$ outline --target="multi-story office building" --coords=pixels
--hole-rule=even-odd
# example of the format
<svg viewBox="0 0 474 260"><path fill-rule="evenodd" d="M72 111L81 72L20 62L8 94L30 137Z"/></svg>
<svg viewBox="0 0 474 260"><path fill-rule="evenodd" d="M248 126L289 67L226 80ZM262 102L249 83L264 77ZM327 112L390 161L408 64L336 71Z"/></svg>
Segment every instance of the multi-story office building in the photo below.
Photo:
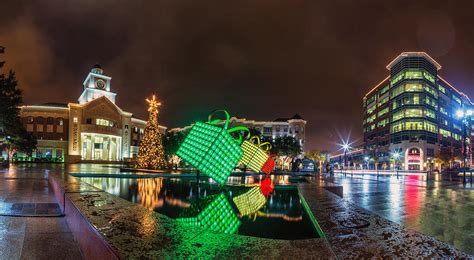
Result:
<svg viewBox="0 0 474 260"><path fill-rule="evenodd" d="M262 137L268 137L274 139L278 137L291 136L297 140L301 146L302 150L304 149L305 139L305 127L307 122L300 116L296 113L293 117L289 118L278 118L272 121L260 121L250 120L243 118L235 117L231 117L229 123L229 127L240 126L244 126L249 128L258 130L261 133ZM184 131L191 128L192 125L181 128L175 128L169 131Z"/></svg>
<svg viewBox="0 0 474 260"><path fill-rule="evenodd" d="M473 132L472 123L464 129L463 120L456 117L456 110L472 108L473 104L469 97L455 88L439 75L440 65L425 52L404 52L388 64L389 75L365 95L363 99L364 115L363 127L364 135L364 147L366 155L377 159L379 168L383 165L390 167L393 163L392 155L398 152L401 156L401 167L406 170L426 170L430 161L443 154L456 158L461 159L464 146L463 135L465 129L468 139L468 152L472 146L471 137ZM472 162L472 155L469 151L469 162Z"/></svg>
<svg viewBox="0 0 474 260"><path fill-rule="evenodd" d="M21 107L20 115L27 131L35 135L38 141L37 149L31 157L19 154L15 158L19 160L46 160L74 162L81 161L119 161L136 156L138 152L138 146L145 127L146 121L133 117L132 113L124 111L115 104L116 93L111 92L111 77L104 75L101 67L96 64L83 82L83 92L76 103L49 103L38 105L29 105ZM165 132L166 128L161 126L161 132Z"/></svg>

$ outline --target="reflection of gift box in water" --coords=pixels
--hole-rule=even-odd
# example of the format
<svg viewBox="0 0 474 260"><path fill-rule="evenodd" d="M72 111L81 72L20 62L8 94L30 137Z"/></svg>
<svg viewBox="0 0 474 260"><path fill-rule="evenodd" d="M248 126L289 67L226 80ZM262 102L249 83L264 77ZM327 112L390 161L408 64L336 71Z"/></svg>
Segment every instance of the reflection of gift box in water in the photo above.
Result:
<svg viewBox="0 0 474 260"><path fill-rule="evenodd" d="M242 155L242 150L240 147L240 141L233 138L229 133L248 129L244 127L235 127L227 130L230 116L226 111L220 110L224 112L227 117L223 128L215 125L223 120L217 120L211 121L213 113L209 115L209 119L207 123L197 122L193 127L178 150L176 154L183 159L202 172L221 184L225 183L228 177L239 161Z"/></svg>
<svg viewBox="0 0 474 260"><path fill-rule="evenodd" d="M179 218L175 219L179 222L189 226L208 228L214 231L230 234L236 233L241 223L235 214L229 202L223 193L220 194L208 196L204 199L192 204L190 208L188 208L181 213Z"/></svg>
<svg viewBox="0 0 474 260"><path fill-rule="evenodd" d="M248 215L258 211L260 208L264 206L266 202L266 198L265 197L262 193L259 186L255 186L246 192L233 198L234 203L242 216Z"/></svg>
<svg viewBox="0 0 474 260"><path fill-rule="evenodd" d="M252 136L249 140L245 140L241 145L243 152L243 154L240 162L245 166L249 167L253 171L258 173L267 160L268 156L267 152L271 147L270 143L267 142L260 144L260 138L257 136ZM257 144L253 143L253 139L257 141ZM263 147L266 150L262 150Z"/></svg>
<svg viewBox="0 0 474 260"><path fill-rule="evenodd" d="M265 163L262 167L261 171L267 174L270 174L273 170L275 166L275 160L273 159L274 155L270 155Z"/></svg>
<svg viewBox="0 0 474 260"><path fill-rule="evenodd" d="M267 197L273 192L274 188L272 181L270 178L266 178L262 180L260 185L260 189L262 193L265 197Z"/></svg>

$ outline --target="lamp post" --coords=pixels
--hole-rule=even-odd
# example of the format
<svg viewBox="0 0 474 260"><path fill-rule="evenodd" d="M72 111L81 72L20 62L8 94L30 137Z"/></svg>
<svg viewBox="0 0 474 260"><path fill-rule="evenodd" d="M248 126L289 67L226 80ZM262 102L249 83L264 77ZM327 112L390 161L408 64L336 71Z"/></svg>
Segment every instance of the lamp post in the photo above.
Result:
<svg viewBox="0 0 474 260"><path fill-rule="evenodd" d="M344 149L344 175L346 175L347 170L346 166L347 168L347 153L350 149L351 148L349 144L350 143L345 143L342 146L343 151Z"/></svg>
<svg viewBox="0 0 474 260"><path fill-rule="evenodd" d="M468 147L467 138L467 127L468 127L471 120L471 118L473 114L473 110L469 109L463 109L465 108L461 109L456 112L456 116L458 119L462 119L463 127L463 184L466 184L466 177L467 157L467 151ZM471 181L472 183L472 179L471 177Z"/></svg>

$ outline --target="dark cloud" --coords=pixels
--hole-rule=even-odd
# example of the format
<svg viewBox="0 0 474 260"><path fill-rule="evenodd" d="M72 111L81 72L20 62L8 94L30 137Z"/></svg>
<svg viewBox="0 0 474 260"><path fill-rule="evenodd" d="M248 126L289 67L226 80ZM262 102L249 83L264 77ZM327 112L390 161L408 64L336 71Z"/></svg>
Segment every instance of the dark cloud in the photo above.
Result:
<svg viewBox="0 0 474 260"><path fill-rule="evenodd" d="M39 1L7 1L0 2L0 43L8 48L5 58L9 67L16 71L27 103L38 103L50 101L76 101L81 92L81 84L93 64L100 62L108 75L112 76L113 90L118 93L117 104L141 117L146 117L144 97L156 92L164 104L160 120L167 126L181 126L204 117L207 112L219 107L228 108L232 114L248 118L266 120L292 115L298 113L308 120L308 148L332 149L341 136L351 135L354 140L361 138L362 96L388 74L384 66L402 51L427 51L443 65L442 75L461 90L474 97L474 80L473 21L471 11L474 3L470 1L351 1L345 0L323 1L283 0L201 1L165 1L93 0L70 1L59 0Z"/></svg>

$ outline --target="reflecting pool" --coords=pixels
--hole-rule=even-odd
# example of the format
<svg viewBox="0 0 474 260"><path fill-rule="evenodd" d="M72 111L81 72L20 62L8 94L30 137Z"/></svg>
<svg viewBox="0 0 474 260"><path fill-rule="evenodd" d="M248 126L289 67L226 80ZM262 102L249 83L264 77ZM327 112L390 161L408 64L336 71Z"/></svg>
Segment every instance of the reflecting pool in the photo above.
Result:
<svg viewBox="0 0 474 260"><path fill-rule="evenodd" d="M285 177L276 178L246 177L230 179L227 185L221 187L205 179L198 182L193 178L119 178L81 177L81 180L107 192L172 218L186 225L208 228L218 232L268 238L283 239L305 239L318 237L318 233L302 205L297 188L290 185L277 185L281 184L290 184Z"/></svg>

